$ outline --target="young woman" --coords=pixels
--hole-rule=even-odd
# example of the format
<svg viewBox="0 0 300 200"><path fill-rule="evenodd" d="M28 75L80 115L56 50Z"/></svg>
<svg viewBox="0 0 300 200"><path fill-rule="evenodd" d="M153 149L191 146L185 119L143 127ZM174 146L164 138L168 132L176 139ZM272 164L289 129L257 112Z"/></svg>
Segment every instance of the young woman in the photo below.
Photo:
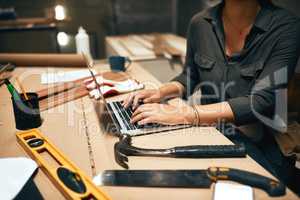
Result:
<svg viewBox="0 0 300 200"><path fill-rule="evenodd" d="M170 83L165 84L156 90L145 90L129 96L124 102L124 106L132 105L135 111L132 117L132 123L147 124L145 123L179 124L187 123L192 124L206 124L215 123L221 120L228 122L232 122L236 125L243 125L258 122L264 123L264 117L269 118L275 115L277 96L276 90L280 87L285 87L292 76L299 56L300 44L300 20L283 9L274 6L269 0L223 0L222 3L193 17L188 32L186 61L184 71ZM201 90L201 105L183 106L179 108L168 104L161 104L162 100L175 97L189 96L196 90ZM272 135L268 135L268 141L273 140ZM284 164L273 168L282 169ZM140 101L144 101L143 105L138 106Z"/></svg>

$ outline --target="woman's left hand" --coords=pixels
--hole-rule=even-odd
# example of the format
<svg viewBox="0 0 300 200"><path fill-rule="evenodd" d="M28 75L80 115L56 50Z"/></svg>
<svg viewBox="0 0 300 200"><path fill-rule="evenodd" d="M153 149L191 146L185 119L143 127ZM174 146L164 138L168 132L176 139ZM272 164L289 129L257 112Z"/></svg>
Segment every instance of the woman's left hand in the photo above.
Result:
<svg viewBox="0 0 300 200"><path fill-rule="evenodd" d="M188 124L192 124L194 120L194 112L192 107L186 105L182 106L178 106L178 107L166 104L163 104L153 103L151 104L145 104L141 105L137 108L133 114L131 119L131 123L136 123L136 121L139 125L143 125L151 123L155 123L167 125Z"/></svg>

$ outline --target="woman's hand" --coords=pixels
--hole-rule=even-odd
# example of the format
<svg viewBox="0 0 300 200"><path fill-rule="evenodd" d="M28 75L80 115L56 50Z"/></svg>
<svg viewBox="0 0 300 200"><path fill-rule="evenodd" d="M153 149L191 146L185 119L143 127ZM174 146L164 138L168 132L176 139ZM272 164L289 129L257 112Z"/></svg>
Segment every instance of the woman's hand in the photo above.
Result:
<svg viewBox="0 0 300 200"><path fill-rule="evenodd" d="M167 125L188 124L192 124L194 121L195 117L194 112L192 107L186 105L178 107L166 104L150 103L152 104L145 104L141 105L137 108L133 114L131 119L131 123L136 123L136 121L139 125L143 125L151 123L157 123Z"/></svg>
<svg viewBox="0 0 300 200"><path fill-rule="evenodd" d="M122 105L126 108L130 107L131 105L134 111L139 105L139 101L140 103L141 101L146 104L147 103L158 103L162 100L161 93L158 89L147 89L149 90L138 91L140 92L133 93L127 96L127 98L123 101Z"/></svg>
<svg viewBox="0 0 300 200"><path fill-rule="evenodd" d="M131 94L123 101L123 106L127 108L128 107L132 105L132 108L135 110L139 105L141 101L146 104L149 103L159 103L163 100L181 96L184 90L184 86L181 83L177 82L171 82L163 85L158 89L151 89L145 90Z"/></svg>

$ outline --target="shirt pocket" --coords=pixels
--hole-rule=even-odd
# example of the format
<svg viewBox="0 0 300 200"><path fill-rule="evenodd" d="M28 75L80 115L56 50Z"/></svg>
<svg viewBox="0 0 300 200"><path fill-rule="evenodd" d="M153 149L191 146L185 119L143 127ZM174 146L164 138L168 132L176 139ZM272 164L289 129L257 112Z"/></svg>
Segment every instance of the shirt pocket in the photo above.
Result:
<svg viewBox="0 0 300 200"><path fill-rule="evenodd" d="M249 64L241 66L240 70L240 74L242 78L252 80L257 77L262 70L263 70L264 64L262 61L257 61L259 62L256 62Z"/></svg>
<svg viewBox="0 0 300 200"><path fill-rule="evenodd" d="M195 53L194 60L195 64L200 68L205 70L209 70L213 68L215 64L215 61L213 60L207 56L199 53Z"/></svg>

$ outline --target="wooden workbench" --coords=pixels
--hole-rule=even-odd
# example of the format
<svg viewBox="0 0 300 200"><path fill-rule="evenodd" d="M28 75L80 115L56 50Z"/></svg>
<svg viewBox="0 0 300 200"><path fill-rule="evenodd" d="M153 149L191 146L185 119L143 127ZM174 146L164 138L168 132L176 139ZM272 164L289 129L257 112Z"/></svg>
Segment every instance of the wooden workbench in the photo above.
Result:
<svg viewBox="0 0 300 200"><path fill-rule="evenodd" d="M159 56L163 56L167 53L170 57L175 56L180 57L184 61L186 53L186 39L182 37L172 34L153 33L153 34L128 35L116 36L108 36L105 38L106 54L108 56L114 55L118 55L128 57L133 61L153 60L158 58ZM166 56L169 60L168 56Z"/></svg>
<svg viewBox="0 0 300 200"><path fill-rule="evenodd" d="M75 101L70 102L42 113L43 124L39 129L68 157L90 177L106 169L121 169L114 160L113 145L118 139L111 135L105 134L101 128L98 116L95 111L96 102L88 97L84 97ZM245 158L229 159L183 159L161 158L137 157L129 157L129 165L131 169L205 169L211 166L222 166L242 169L272 177L269 173L249 157ZM187 129L136 137L133 140L133 144L141 147L162 148L178 145L209 144L231 144L231 142L213 127L199 128L201 127L195 127ZM170 200L183 199L208 200L212 199L213 187L210 189L170 189L148 188L110 187L102 187L113 200L140 200L153 199ZM18 131L15 128L12 106L9 94L5 86L0 86L0 157L28 156L16 141L15 133ZM48 69L46 68L17 68L13 76L20 75L20 79L28 90L34 91L45 87L40 84L40 74ZM35 177L34 180L45 199L63 199L63 197L47 178L44 173L40 170ZM160 84L155 78L137 64L133 64L128 73L133 77L146 84L146 87L158 87ZM263 190L255 189L255 200L280 199L290 200L299 198L288 189L286 196L278 198L270 198ZM91 144L92 155L89 154L88 143L88 137ZM98 66L97 70L102 71L109 70L105 67ZM95 169L91 168L91 157L95 163ZM14 77L11 81L15 83ZM123 98L121 96L113 98Z"/></svg>

